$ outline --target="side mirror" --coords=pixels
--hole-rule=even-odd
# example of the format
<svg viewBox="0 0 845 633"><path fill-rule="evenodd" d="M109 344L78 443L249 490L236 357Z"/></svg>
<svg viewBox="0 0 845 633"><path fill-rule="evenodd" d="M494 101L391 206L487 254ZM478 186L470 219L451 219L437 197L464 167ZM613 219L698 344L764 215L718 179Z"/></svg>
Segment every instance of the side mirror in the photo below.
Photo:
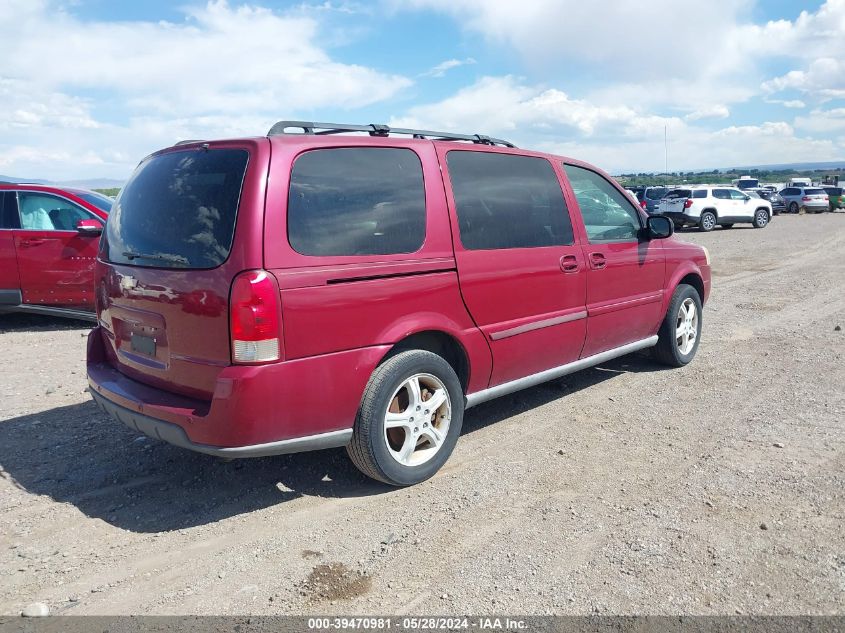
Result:
<svg viewBox="0 0 845 633"><path fill-rule="evenodd" d="M655 239L664 239L670 237L674 232L674 223L668 218L661 215L652 215L647 218L646 231L646 239L650 240Z"/></svg>
<svg viewBox="0 0 845 633"><path fill-rule="evenodd" d="M103 226L99 221L92 219L81 219L76 224L76 230L80 236L95 237L101 235L103 231Z"/></svg>

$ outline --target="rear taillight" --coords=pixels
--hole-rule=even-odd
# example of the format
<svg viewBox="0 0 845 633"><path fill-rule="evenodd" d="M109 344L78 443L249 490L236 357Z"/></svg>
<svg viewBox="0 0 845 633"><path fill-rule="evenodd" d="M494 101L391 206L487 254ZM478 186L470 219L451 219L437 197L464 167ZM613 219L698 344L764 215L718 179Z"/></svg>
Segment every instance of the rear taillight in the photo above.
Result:
<svg viewBox="0 0 845 633"><path fill-rule="evenodd" d="M243 363L248 364L275 361L280 359L281 313L278 287L274 277L265 271L257 270L242 273L236 277L232 284L230 300L230 335L232 346L232 359L234 363Z"/></svg>
<svg viewBox="0 0 845 633"><path fill-rule="evenodd" d="M807 196L803 196L802 199L802 201L811 201L812 199L811 197Z"/></svg>
<svg viewBox="0 0 845 633"><path fill-rule="evenodd" d="M640 205L642 209L646 209L647 207L647 203L645 199L643 199L640 203Z"/></svg>
<svg viewBox="0 0 845 633"><path fill-rule="evenodd" d="M684 208L687 209L691 207L693 203L693 200L689 198L685 200L684 204Z"/></svg>

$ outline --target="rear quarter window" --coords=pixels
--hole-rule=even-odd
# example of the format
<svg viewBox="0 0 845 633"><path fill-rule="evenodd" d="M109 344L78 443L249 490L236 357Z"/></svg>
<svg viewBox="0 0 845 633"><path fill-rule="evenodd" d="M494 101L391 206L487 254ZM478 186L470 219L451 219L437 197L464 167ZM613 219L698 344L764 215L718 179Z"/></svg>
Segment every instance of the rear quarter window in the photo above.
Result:
<svg viewBox="0 0 845 633"><path fill-rule="evenodd" d="M106 226L103 254L110 262L150 267L207 269L217 267L227 259L231 248L241 190L249 156L245 149L219 149L201 150L193 149L152 156L141 163L123 189L114 205Z"/></svg>
<svg viewBox="0 0 845 633"><path fill-rule="evenodd" d="M702 198L706 198L707 196L707 191L705 190L693 190L692 193L692 197L697 199Z"/></svg>
<svg viewBox="0 0 845 633"><path fill-rule="evenodd" d="M417 252L425 240L426 210L422 167L419 157L408 148L336 148L311 150L297 157L292 169L288 205L288 239L293 249L302 255L321 256L389 255Z"/></svg>

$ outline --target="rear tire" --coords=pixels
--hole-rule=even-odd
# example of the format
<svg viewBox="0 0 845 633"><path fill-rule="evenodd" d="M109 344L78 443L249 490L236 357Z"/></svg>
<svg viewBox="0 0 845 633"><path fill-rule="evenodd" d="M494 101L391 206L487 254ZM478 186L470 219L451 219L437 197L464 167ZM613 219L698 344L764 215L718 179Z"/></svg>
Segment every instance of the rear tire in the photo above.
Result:
<svg viewBox="0 0 845 633"><path fill-rule="evenodd" d="M798 214L799 210L799 207L796 201L789 204L789 212L793 214Z"/></svg>
<svg viewBox="0 0 845 633"><path fill-rule="evenodd" d="M703 320L701 299L694 287L685 284L679 284L675 290L663 321L658 332L659 339L657 345L653 349L653 355L659 362L672 367L680 367L689 363L694 357L697 351L700 340Z"/></svg>
<svg viewBox="0 0 845 633"><path fill-rule="evenodd" d="M454 369L440 356L424 350L410 350L395 355L376 368L367 384L353 429L352 439L347 447L347 453L357 468L367 476L394 486L407 486L422 482L435 474L448 459L460 435L464 410L464 394ZM436 401L432 408L426 408L426 402Z"/></svg>
<svg viewBox="0 0 845 633"><path fill-rule="evenodd" d="M711 211L704 211L701 215L699 221L699 230L703 232L707 232L711 231L715 228L717 221L715 214Z"/></svg>

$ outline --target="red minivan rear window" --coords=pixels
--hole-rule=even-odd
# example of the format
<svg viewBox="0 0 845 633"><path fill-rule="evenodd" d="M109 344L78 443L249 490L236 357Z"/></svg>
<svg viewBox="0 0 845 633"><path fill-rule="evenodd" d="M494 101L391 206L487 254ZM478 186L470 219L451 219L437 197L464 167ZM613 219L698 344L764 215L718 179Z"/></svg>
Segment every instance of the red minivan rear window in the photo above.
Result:
<svg viewBox="0 0 845 633"><path fill-rule="evenodd" d="M139 165L115 202L108 220L101 248L102 257L110 262L147 267L205 269L217 267L227 259L231 248L242 185L250 153L241 149L208 149L200 148L151 156Z"/></svg>

